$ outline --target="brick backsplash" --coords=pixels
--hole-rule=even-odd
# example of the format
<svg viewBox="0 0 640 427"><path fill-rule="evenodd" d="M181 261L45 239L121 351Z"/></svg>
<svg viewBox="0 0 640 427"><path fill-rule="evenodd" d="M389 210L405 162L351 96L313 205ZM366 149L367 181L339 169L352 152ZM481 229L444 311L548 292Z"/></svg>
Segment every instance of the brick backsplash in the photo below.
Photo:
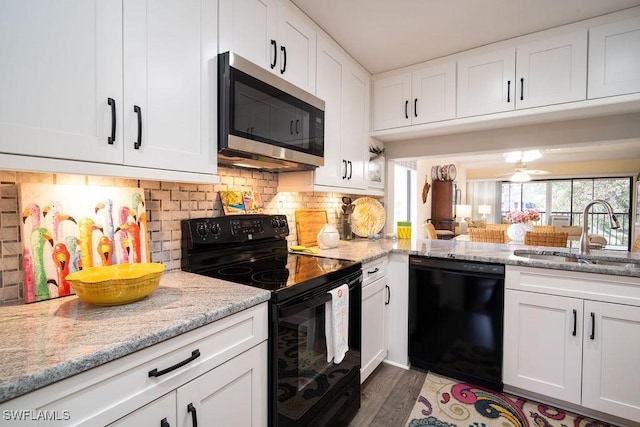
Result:
<svg viewBox="0 0 640 427"><path fill-rule="evenodd" d="M220 184L215 185L193 184L73 175L0 171L0 304L22 303L23 299L21 245L20 227L22 223L18 205L18 185L23 183L64 184L95 186L98 192L100 186L137 187L144 190L152 261L165 263L167 270L180 269L181 251L180 244L181 238L180 219L217 216L223 214L218 191L223 190L248 190L257 192L262 196L265 214L286 214L290 225L288 241L296 243L295 210L303 208L327 210L330 223L340 228L338 212L342 197L349 194L337 193L277 193L278 173L228 168L219 168Z"/></svg>

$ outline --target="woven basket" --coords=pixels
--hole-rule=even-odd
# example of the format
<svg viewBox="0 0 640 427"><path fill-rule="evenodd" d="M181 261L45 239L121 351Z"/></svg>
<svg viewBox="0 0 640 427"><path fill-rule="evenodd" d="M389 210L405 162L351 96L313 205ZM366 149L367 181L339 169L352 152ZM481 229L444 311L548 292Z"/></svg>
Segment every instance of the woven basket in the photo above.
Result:
<svg viewBox="0 0 640 427"><path fill-rule="evenodd" d="M539 246L566 247L568 237L568 233L564 232L535 232L537 231L529 232L529 231L525 233L524 242L525 245Z"/></svg>
<svg viewBox="0 0 640 427"><path fill-rule="evenodd" d="M505 232L499 229L490 229L472 228L468 230L469 232L470 241L475 242L500 243L505 243L506 239Z"/></svg>
<svg viewBox="0 0 640 427"><path fill-rule="evenodd" d="M533 231L536 232L556 232L556 227L552 225L534 225L533 228L534 228Z"/></svg>

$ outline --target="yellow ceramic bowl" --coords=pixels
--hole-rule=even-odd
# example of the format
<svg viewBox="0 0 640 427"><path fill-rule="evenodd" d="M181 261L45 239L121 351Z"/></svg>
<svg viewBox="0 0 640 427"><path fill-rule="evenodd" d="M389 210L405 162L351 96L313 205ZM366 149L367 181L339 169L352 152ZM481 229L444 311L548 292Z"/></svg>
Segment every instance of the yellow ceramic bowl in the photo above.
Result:
<svg viewBox="0 0 640 427"><path fill-rule="evenodd" d="M91 304L102 306L108 306L125 304L140 300L155 290L165 269L165 265L158 263L138 263L136 264L119 264L108 266L94 267L68 274L65 278L72 286L79 298Z"/></svg>

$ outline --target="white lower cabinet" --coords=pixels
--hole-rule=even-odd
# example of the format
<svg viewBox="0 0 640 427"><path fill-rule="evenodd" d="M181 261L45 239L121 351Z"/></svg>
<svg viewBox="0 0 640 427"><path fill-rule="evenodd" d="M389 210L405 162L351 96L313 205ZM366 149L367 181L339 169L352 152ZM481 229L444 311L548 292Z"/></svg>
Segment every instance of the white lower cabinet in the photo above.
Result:
<svg viewBox="0 0 640 427"><path fill-rule="evenodd" d="M409 271L409 257L407 253L397 253L393 252L389 254L388 267L389 286L390 290L386 313L387 317L386 327L387 347L387 355L386 362L399 367L409 368L408 349L408 323Z"/></svg>
<svg viewBox="0 0 640 427"><path fill-rule="evenodd" d="M128 426L145 427L170 427L177 426L176 401L176 392L174 391L150 403L128 415L109 425L113 427L124 427Z"/></svg>
<svg viewBox="0 0 640 427"><path fill-rule="evenodd" d="M361 382L364 382L380 363L386 358L387 352L385 329L386 317L385 313L390 291L386 270L387 256L367 263L363 265L362 312L361 353Z"/></svg>
<svg viewBox="0 0 640 427"><path fill-rule="evenodd" d="M507 390L513 388L547 398L555 399L626 420L640 421L640 395L636 392L640 379L640 366L637 361L640 350L640 279L624 277L507 266L505 300L503 381Z"/></svg>
<svg viewBox="0 0 640 427"><path fill-rule="evenodd" d="M266 425L267 413L266 397L267 371L264 362L267 357L267 343L263 342L220 366L195 379L174 391L141 408L110 425L116 427L134 426L139 427L160 427L181 426L188 427L197 425L220 426L257 426Z"/></svg>
<svg viewBox="0 0 640 427"><path fill-rule="evenodd" d="M267 349L268 327L267 303L263 303L186 333L60 381L9 401L2 404L2 410L20 410L29 409L69 415L64 426L152 426L157 427L194 426L195 417L200 426L265 426L267 419ZM36 422L10 421L5 425L28 426L42 425Z"/></svg>

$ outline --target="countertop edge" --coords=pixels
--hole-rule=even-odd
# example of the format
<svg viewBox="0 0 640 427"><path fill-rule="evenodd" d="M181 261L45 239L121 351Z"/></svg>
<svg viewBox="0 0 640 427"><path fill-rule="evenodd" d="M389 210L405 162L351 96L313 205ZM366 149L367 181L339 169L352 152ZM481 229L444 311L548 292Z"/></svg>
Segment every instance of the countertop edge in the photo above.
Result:
<svg viewBox="0 0 640 427"><path fill-rule="evenodd" d="M73 376L155 345L242 311L249 308L260 304L269 300L271 295L268 291L256 289L253 295L212 310L167 326L116 344L111 346L107 346L71 360L58 363L54 365L9 381L0 385L0 404ZM236 287L244 285L231 284Z"/></svg>

